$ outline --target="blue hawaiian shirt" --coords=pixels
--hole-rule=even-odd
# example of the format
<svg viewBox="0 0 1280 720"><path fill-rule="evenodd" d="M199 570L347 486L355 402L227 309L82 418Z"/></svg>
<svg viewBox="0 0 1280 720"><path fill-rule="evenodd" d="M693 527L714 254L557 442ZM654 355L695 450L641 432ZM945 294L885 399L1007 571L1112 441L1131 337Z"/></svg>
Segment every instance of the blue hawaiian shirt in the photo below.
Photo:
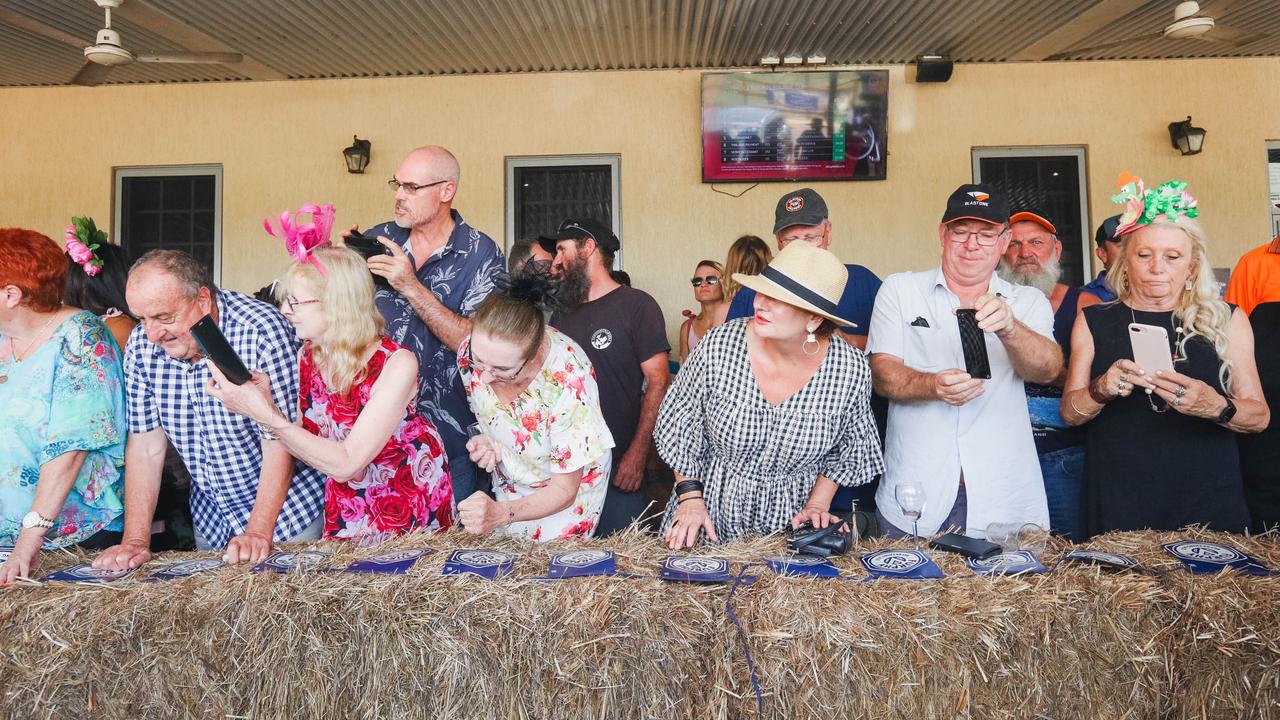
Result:
<svg viewBox="0 0 1280 720"><path fill-rule="evenodd" d="M465 448L468 426L474 422L458 372L456 355L435 336L402 295L390 288L378 287L375 302L386 323L386 334L394 341L415 353L419 363L419 412L432 421L443 439L451 464L469 462ZM486 297L495 291L494 280L504 267L502 253L490 237L467 224L456 210L451 210L455 228L444 246L424 262L417 271L417 277L450 311L465 317L471 316ZM401 245L408 255L413 258L408 229L400 227L393 222L386 222L364 231L370 237L384 236Z"/></svg>

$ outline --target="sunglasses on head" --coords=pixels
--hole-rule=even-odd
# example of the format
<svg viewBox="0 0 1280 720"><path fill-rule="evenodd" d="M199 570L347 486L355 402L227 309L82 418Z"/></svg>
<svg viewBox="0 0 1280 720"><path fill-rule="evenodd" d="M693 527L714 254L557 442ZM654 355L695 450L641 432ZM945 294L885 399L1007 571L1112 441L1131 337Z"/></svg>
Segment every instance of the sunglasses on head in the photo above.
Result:
<svg viewBox="0 0 1280 720"><path fill-rule="evenodd" d="M715 276L709 276L705 277L695 277L690 280L692 286L695 288L701 287L704 283L710 286L718 285L720 282L720 278Z"/></svg>

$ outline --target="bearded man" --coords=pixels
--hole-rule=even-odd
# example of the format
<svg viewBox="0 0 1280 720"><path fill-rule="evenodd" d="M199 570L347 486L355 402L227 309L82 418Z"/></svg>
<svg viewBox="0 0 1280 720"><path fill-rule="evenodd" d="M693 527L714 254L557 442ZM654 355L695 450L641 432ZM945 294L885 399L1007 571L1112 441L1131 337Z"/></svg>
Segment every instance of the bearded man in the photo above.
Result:
<svg viewBox="0 0 1280 720"><path fill-rule="evenodd" d="M1011 239L997 269L999 276L1010 282L1036 288L1046 295L1053 311L1053 335L1063 350L1064 370L1051 384L1025 383L1029 412L1046 492L1052 529L1073 541L1079 539L1079 495L1084 466L1084 435L1078 428L1069 428L1061 417L1060 406L1066 366L1069 360L1071 331L1079 309L1101 302L1096 296L1060 282L1062 244L1056 234L1056 227L1045 212L1037 209L1025 209L1010 215Z"/></svg>

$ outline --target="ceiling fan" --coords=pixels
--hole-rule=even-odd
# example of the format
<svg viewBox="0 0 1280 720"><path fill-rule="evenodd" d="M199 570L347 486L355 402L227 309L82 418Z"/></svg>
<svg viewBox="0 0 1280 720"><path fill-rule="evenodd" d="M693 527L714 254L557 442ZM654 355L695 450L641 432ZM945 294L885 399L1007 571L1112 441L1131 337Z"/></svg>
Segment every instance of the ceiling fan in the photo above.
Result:
<svg viewBox="0 0 1280 720"><path fill-rule="evenodd" d="M1264 37L1259 34L1219 24L1216 19L1227 13L1242 0L1210 0L1206 3L1211 14L1204 12L1199 2L1187 0L1177 4L1173 12L1173 21L1159 31L1104 44L1061 52L1048 58L1054 60L1091 55L1107 50L1159 38L1174 40L1193 40L1216 43L1234 47L1246 45Z"/></svg>
<svg viewBox="0 0 1280 720"><path fill-rule="evenodd" d="M243 56L238 53L214 52L201 52L158 54L136 54L123 47L119 33L111 27L111 14L113 9L119 8L124 0L93 0L105 12L104 27L97 32L95 44L85 47L83 52L87 62L70 83L81 85L97 85L104 81L114 67L135 62L148 63L222 64L234 64L243 61Z"/></svg>

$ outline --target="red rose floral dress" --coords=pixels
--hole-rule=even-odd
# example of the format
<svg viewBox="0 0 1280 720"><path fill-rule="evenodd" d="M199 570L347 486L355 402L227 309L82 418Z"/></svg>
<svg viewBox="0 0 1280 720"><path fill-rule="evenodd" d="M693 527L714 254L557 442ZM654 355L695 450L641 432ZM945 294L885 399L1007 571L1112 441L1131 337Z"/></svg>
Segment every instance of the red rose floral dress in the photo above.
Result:
<svg viewBox="0 0 1280 720"><path fill-rule="evenodd" d="M410 400L403 419L383 449L358 476L345 482L326 477L324 537L372 542L416 529L441 532L453 525L453 504L451 480L441 439L433 425L414 410L415 402ZM360 412L369 401L371 390L391 354L402 348L384 337L370 360L364 376L346 394L338 395L330 390L312 357L310 344L303 348L299 364L300 386L300 412L303 428L318 436L332 441L343 441L350 433Z"/></svg>
<svg viewBox="0 0 1280 720"><path fill-rule="evenodd" d="M608 485L614 441L601 413L594 369L583 351L571 339L553 328L546 328L550 349L540 371L521 395L509 404L503 404L489 386L481 381L469 366L469 337L464 340L457 354L461 377L471 407L484 434L497 445L501 458L493 474L493 489L498 502L508 502L524 497L548 486L551 475L583 470L576 498L568 508L542 519L513 523L500 531L536 541L590 537L596 528Z"/></svg>

